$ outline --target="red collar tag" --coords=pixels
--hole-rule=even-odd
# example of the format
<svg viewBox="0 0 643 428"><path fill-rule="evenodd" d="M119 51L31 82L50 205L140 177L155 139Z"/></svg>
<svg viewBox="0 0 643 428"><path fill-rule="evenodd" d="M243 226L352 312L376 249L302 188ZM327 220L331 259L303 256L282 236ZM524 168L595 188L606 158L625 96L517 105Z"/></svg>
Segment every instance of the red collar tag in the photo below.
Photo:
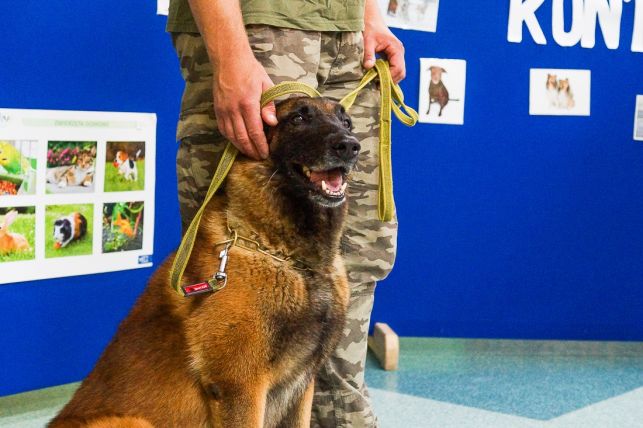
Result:
<svg viewBox="0 0 643 428"><path fill-rule="evenodd" d="M195 284L182 286L185 297L204 293L213 291L212 286L207 282L202 282Z"/></svg>

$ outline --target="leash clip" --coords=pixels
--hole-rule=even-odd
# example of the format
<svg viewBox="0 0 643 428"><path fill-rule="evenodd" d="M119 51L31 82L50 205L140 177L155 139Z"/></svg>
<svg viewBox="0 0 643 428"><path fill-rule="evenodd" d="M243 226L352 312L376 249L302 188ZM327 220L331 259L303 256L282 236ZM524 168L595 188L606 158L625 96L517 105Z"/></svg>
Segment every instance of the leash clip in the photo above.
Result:
<svg viewBox="0 0 643 428"><path fill-rule="evenodd" d="M227 275L225 271L227 263L230 244L229 244L220 252L219 256L220 262L218 270L213 276L212 278L204 282L188 285L182 287L185 297L189 297L194 295L219 291L227 286Z"/></svg>
<svg viewBox="0 0 643 428"><path fill-rule="evenodd" d="M213 291L218 291L226 286L227 282L227 274L225 271L228 259L228 252L230 247L229 243L219 254L220 263L218 271L214 274L213 278L208 281L209 285L213 287Z"/></svg>

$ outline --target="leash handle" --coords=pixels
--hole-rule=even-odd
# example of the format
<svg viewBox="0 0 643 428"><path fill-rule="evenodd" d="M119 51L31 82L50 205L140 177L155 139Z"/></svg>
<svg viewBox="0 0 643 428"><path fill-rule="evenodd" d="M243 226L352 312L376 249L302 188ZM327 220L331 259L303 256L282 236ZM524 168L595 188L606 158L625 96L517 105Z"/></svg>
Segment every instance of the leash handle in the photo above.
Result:
<svg viewBox="0 0 643 428"><path fill-rule="evenodd" d="M403 93L399 85L393 83L388 62L382 59L377 59L374 67L366 73L356 88L339 101L341 105L347 110L353 105L360 91L366 87L369 83L379 76L380 102L380 143L379 148L380 162L378 200L378 216L381 221L390 221L393 217L394 208L392 167L391 156L391 111L405 126L414 126L418 120L418 114L415 110L404 103Z"/></svg>
<svg viewBox="0 0 643 428"><path fill-rule="evenodd" d="M170 285L179 295L186 296L185 292L181 286L182 278L186 268L195 243L198 230L205 209L208 204L225 179L239 151L232 143L228 142L225 148L221 159L215 171L203 203L192 220L182 239L173 261L170 273ZM261 108L278 97L295 93L301 93L313 97L317 97L321 96L318 91L308 85L298 82L283 82L272 87L263 93L260 100Z"/></svg>

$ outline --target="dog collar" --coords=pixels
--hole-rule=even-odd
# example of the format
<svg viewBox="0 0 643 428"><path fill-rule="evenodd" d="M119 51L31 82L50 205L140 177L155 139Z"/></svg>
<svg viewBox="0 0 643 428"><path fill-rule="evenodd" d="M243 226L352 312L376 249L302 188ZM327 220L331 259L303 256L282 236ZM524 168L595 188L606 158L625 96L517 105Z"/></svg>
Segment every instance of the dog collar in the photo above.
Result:
<svg viewBox="0 0 643 428"><path fill-rule="evenodd" d="M183 293L185 297L211 292L217 292L223 289L227 284L227 278L226 267L230 248L234 246L248 251L257 252L270 257L275 260L281 263L290 263L291 267L297 270L306 271L314 271L309 265L300 260L288 255L282 255L278 253L272 252L258 241L238 234L237 230L228 227L230 238L226 240L218 242L214 244L215 248L224 246L224 248L219 254L220 263L218 271L213 275L211 279L196 284L186 285L182 287Z"/></svg>

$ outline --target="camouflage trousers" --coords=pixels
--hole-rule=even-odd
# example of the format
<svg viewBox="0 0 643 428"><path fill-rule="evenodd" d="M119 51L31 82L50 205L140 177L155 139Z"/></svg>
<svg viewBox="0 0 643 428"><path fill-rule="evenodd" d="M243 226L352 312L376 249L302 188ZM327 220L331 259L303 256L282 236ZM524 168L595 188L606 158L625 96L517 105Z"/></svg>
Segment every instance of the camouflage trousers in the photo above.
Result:
<svg viewBox="0 0 643 428"><path fill-rule="evenodd" d="M379 169L379 95L376 87L372 85L362 92L349 112L353 120L354 131L363 147L348 190L349 213L341 247L347 269L351 291L347 322L341 342L329 362L322 368L316 380L311 427L373 427L378 423L371 409L364 374L368 329L376 282L387 275L394 263L397 237L397 221L381 222L377 217ZM356 86L364 73L361 64L363 53L363 41L361 32L317 32L279 28L253 24L245 29L255 56L264 67L275 84L287 80L296 80L310 84L325 96L338 100ZM182 221L185 229L203 201L214 170L225 145L225 138L217 131L212 102L212 69L202 40L198 34L173 34L173 40L180 60L181 72L186 83L176 137L180 142L177 158L178 189Z"/></svg>

